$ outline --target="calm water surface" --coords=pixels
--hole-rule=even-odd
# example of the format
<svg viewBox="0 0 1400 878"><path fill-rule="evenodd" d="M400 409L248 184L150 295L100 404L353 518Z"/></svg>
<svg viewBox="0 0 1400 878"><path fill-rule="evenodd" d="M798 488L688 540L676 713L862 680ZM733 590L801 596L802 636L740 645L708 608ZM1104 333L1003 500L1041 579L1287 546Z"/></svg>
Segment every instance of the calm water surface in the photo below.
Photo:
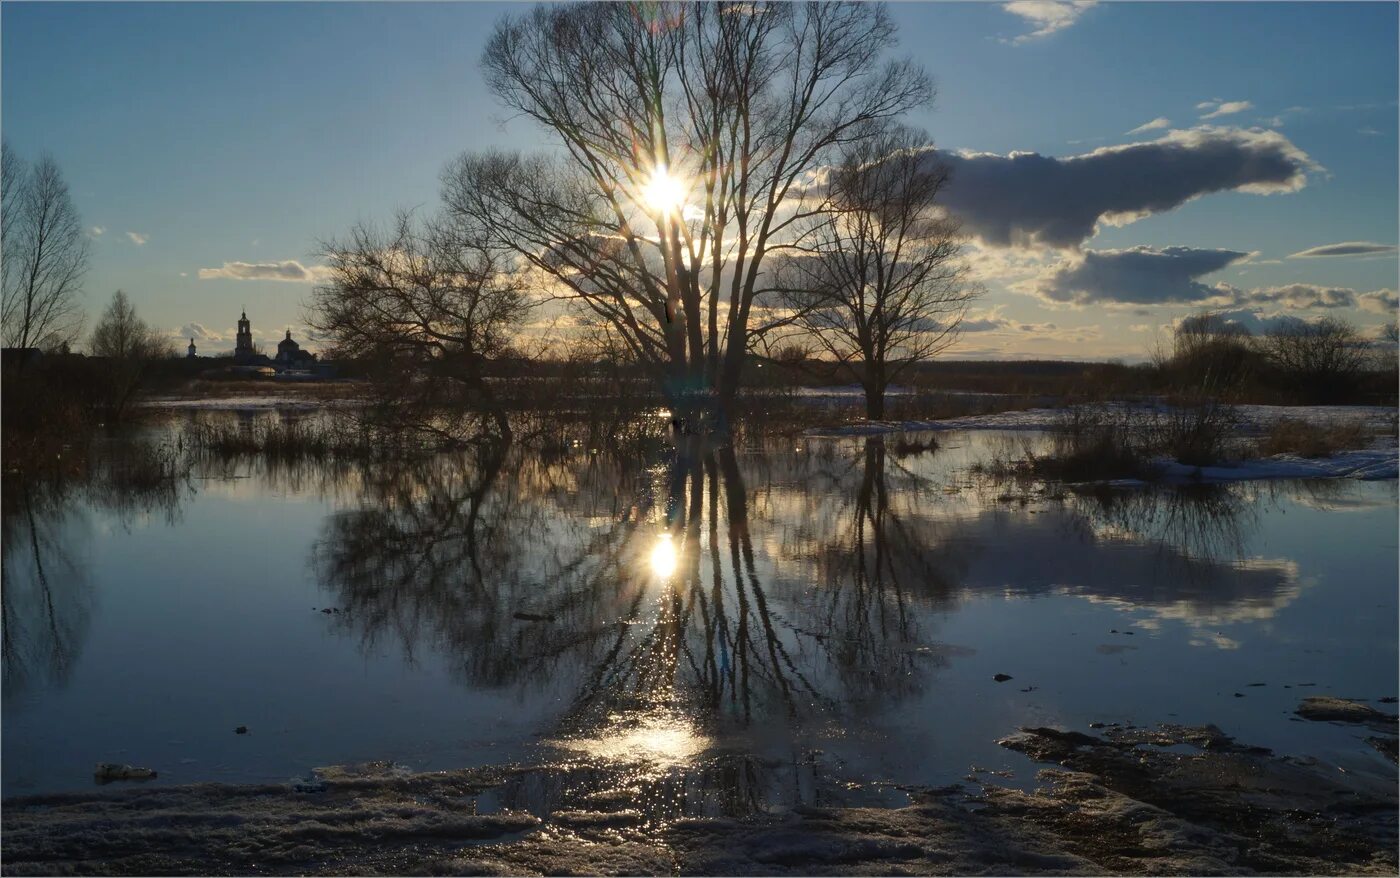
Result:
<svg viewBox="0 0 1400 878"><path fill-rule="evenodd" d="M422 463L371 467L204 463L185 480L154 487L118 475L76 491L5 488L3 794L88 789L96 761L155 767L160 783L285 781L321 765L385 759L419 771L520 762L590 772L623 797L660 778L689 792L686 809L740 811L810 802L900 802L905 788L956 782L977 769L1011 773L995 782L1033 784L1035 765L995 743L1021 725L1213 723L1244 741L1366 772L1394 771L1356 729L1296 720L1291 711L1309 693L1375 700L1397 694L1396 482L1280 483L1064 497L1014 496L969 472L1004 439L988 432L942 434L938 451L913 453L893 440L787 440L725 450L688 446L625 462L583 450L549 458L518 451L446 456ZM559 794L546 771L505 796L537 802Z"/></svg>

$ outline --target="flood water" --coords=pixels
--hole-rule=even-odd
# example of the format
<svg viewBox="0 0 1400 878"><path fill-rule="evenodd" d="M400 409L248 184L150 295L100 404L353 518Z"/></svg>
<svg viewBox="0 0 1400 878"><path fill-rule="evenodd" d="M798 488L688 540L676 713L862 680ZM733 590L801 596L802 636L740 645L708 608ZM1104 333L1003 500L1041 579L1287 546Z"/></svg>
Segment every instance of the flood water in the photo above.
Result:
<svg viewBox="0 0 1400 878"><path fill-rule="evenodd" d="M652 797L663 780L677 809L738 812L808 803L902 803L909 789L983 777L1002 784L1033 785L1036 766L995 742L1027 724L1087 730L1090 723L1213 723L1243 741L1377 775L1395 771L1357 729L1294 718L1300 699L1317 693L1376 702L1397 692L1397 499L1395 482L1256 483L1212 488L1138 489L1097 496L1026 494L985 482L969 470L1004 440L991 432L940 433L937 451L914 450L891 438L774 440L718 449L692 442L623 460L585 448L547 457L513 448L370 466L205 461L185 476L153 485L120 471L71 490L6 485L4 501L3 795L92 788L94 762L121 762L158 769L158 783L288 781L318 766L384 759L416 771L509 764L545 767L498 794L498 805L540 807L582 782L590 795Z"/></svg>

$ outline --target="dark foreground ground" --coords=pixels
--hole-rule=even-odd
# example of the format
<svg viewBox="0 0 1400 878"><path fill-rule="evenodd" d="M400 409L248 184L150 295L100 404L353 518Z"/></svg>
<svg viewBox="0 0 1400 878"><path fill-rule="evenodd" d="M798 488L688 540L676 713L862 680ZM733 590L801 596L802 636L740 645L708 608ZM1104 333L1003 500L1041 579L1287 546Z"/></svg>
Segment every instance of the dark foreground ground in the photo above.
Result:
<svg viewBox="0 0 1400 878"><path fill-rule="evenodd" d="M815 809L742 819L657 819L637 810L626 791L585 795L544 819L522 812L478 813L478 803L494 789L539 781L540 767L403 775L379 766L323 770L307 785L230 786L213 784L10 799L2 812L4 874L793 874L1397 874L1397 802L1395 777L1359 778L1312 760L1281 757L1236 743L1217 728L1155 728L1109 728L1097 736L1030 728L1001 742L1047 765L1034 794L990 785L909 791L914 804L898 809ZM1387 719L1377 730L1376 747L1394 759L1394 724ZM557 777L587 766L552 766L547 772Z"/></svg>

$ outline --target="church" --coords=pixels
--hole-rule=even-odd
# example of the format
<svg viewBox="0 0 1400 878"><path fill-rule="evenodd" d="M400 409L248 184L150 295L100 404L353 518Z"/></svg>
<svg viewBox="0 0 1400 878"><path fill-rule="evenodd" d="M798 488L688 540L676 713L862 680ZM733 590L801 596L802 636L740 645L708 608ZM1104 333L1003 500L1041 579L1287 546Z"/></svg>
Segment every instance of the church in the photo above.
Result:
<svg viewBox="0 0 1400 878"><path fill-rule="evenodd" d="M290 329L286 330L285 338L278 343L276 357L268 358L254 344L251 329L251 322L248 318L245 309L237 323L236 342L234 352L234 360L240 365L257 366L271 366L279 371L294 369L309 369L316 364L316 355L301 349L299 345L291 336Z"/></svg>

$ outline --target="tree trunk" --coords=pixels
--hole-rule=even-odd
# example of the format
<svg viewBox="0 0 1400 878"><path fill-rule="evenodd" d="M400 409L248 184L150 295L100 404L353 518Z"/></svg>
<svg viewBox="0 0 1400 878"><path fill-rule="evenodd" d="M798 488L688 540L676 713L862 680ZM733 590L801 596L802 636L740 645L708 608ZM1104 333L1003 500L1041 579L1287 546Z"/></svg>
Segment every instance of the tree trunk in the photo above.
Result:
<svg viewBox="0 0 1400 878"><path fill-rule="evenodd" d="M883 420L885 416L885 391L889 382L886 373L885 363L880 353L867 347L864 353L863 384L866 394L867 420Z"/></svg>
<svg viewBox="0 0 1400 878"><path fill-rule="evenodd" d="M885 416L885 396L883 387L868 382L865 386L867 420L883 420Z"/></svg>

